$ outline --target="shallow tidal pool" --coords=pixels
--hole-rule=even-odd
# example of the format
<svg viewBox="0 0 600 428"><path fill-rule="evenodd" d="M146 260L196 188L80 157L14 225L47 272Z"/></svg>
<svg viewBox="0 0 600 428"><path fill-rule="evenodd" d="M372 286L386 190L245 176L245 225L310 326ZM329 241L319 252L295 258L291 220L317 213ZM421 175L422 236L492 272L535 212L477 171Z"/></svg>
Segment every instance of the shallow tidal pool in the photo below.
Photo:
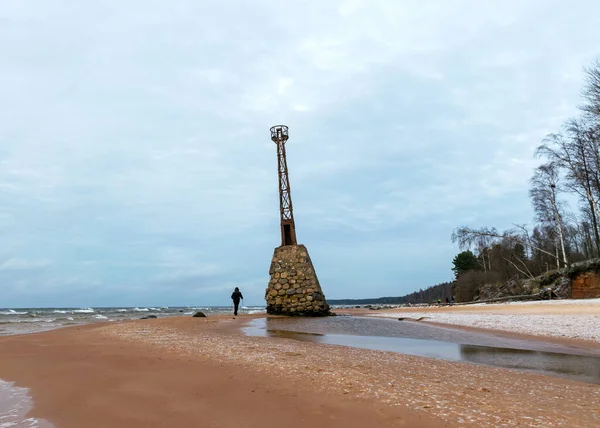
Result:
<svg viewBox="0 0 600 428"><path fill-rule="evenodd" d="M473 363L539 373L589 383L600 384L600 351L562 345L540 341L525 340L498 335L430 325L420 322L348 316L321 318L289 318L269 317L252 320L244 330L246 335L274 337L325 344L395 352L440 359Z"/></svg>

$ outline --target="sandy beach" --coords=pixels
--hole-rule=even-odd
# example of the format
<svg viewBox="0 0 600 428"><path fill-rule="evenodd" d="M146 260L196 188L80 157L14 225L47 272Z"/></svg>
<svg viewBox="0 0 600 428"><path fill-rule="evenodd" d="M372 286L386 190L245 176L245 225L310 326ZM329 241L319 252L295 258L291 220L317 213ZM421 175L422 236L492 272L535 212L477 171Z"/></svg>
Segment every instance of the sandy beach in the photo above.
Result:
<svg viewBox="0 0 600 428"><path fill-rule="evenodd" d="M586 300L563 300L509 303L418 307L406 307L376 311L367 311L361 310L351 313L379 317L412 320L417 320L424 322L515 334L542 338L550 340L583 345L583 346L600 347L600 299L590 299Z"/></svg>
<svg viewBox="0 0 600 428"><path fill-rule="evenodd" d="M527 426L536 427L592 427L600 425L600 388L596 385L511 370L438 360L396 353L318 344L278 338L245 336L240 329L251 316L234 319L228 317L159 319L73 327L42 333L0 338L0 378L29 389L35 405L29 416L48 420L58 427L177 427L281 426L300 427L361 426L449 427L460 426L497 427Z"/></svg>
<svg viewBox="0 0 600 428"><path fill-rule="evenodd" d="M363 400L360 406L348 396L316 391L308 378L301 382L282 382L279 369L267 372L241 360L244 354L251 356L257 344L249 345L239 331L244 319L232 320L228 317L198 319L186 318L150 320L105 326L100 324L66 328L42 333L0 338L0 378L29 389L36 405L29 416L48 420L58 427L215 427L250 426L329 427L333 425L356 427L372 424L379 426L415 426L432 427L453 426L425 413L413 412L403 406L391 407L376 400ZM176 342L169 342L165 333L175 331L179 335ZM194 342L188 352L182 352L180 347ZM295 356L283 353L283 362ZM237 356L241 359L229 358L225 356ZM202 337L208 341L197 342Z"/></svg>

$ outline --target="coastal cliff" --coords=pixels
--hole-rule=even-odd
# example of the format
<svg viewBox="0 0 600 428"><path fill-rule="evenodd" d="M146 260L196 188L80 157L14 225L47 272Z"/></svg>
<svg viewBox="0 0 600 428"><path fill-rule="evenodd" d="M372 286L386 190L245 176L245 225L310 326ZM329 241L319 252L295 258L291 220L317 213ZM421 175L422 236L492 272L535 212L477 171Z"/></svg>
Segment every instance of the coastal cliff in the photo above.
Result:
<svg viewBox="0 0 600 428"><path fill-rule="evenodd" d="M479 289L475 300L480 301L503 299L509 299L518 297L545 298L554 297L575 299L600 298L600 259L593 259L573 264L563 269L550 271L531 279L510 280L502 284L484 284Z"/></svg>

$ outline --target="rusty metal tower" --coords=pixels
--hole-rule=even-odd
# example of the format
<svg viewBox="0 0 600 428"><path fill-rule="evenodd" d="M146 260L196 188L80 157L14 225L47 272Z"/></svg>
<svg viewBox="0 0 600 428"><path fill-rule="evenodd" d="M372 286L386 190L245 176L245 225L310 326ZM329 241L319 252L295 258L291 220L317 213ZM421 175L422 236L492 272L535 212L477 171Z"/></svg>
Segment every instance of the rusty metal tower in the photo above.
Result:
<svg viewBox="0 0 600 428"><path fill-rule="evenodd" d="M288 132L288 127L284 125L278 125L270 128L271 136L271 140L276 143L278 156L278 169L279 183L280 205L280 211L282 246L293 245L297 245L295 226L290 188L285 145L289 137Z"/></svg>
<svg viewBox="0 0 600 428"><path fill-rule="evenodd" d="M274 315L299 316L326 316L331 315L330 308L326 300L310 257L306 247L297 243L290 188L285 145L289 137L288 132L288 127L284 125L270 127L271 139L277 146L280 205L281 237L281 245L275 248L273 255L269 272L270 278L265 294L267 314Z"/></svg>

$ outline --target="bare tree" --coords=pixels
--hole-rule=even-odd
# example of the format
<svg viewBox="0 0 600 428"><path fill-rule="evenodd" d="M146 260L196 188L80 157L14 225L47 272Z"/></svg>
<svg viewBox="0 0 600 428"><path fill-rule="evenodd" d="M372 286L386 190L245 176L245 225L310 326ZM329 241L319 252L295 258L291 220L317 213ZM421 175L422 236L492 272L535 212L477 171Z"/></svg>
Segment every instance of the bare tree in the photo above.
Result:
<svg viewBox="0 0 600 428"><path fill-rule="evenodd" d="M582 94L585 103L580 108L592 118L596 120L600 120L600 59L595 60L590 67L584 67L585 79L585 85Z"/></svg>
<svg viewBox="0 0 600 428"><path fill-rule="evenodd" d="M591 218L592 222L596 249L596 253L600 255L600 232L599 228L600 208L598 201L600 194L600 178L598 174L598 166L600 166L600 153L598 153L598 146L592 137L591 132L586 131L585 126L582 122L575 120L570 120L566 127L567 137L561 134L550 134L544 140L543 144L536 149L536 156L545 156L556 167L563 171L566 179L565 184L568 190L576 194L589 205L590 210L593 214Z"/></svg>
<svg viewBox="0 0 600 428"><path fill-rule="evenodd" d="M484 227L480 229L474 229L466 226L462 226L454 230L451 236L452 243L458 243L459 247L461 250L470 248L479 238L483 236L491 238L504 239L509 239L531 249L539 252L556 259L557 255L533 244L531 240L521 235L515 230L510 230L500 233L494 228L488 228Z"/></svg>
<svg viewBox="0 0 600 428"><path fill-rule="evenodd" d="M594 238L595 232L593 223L594 215L587 204L582 204L580 208L580 218L578 222L576 222L578 231L577 232L580 244L579 243L580 249L583 255L586 259L597 257L598 253Z"/></svg>
<svg viewBox="0 0 600 428"><path fill-rule="evenodd" d="M558 254L560 248L563 263L567 266L569 265L566 253L565 244L565 238L563 220L557 197L558 183L558 173L556 164L552 163L548 163L539 166L535 171L531 181L530 195L535 213L540 222L553 225L556 229L557 235L556 246L557 258L557 268L560 268L560 257Z"/></svg>

